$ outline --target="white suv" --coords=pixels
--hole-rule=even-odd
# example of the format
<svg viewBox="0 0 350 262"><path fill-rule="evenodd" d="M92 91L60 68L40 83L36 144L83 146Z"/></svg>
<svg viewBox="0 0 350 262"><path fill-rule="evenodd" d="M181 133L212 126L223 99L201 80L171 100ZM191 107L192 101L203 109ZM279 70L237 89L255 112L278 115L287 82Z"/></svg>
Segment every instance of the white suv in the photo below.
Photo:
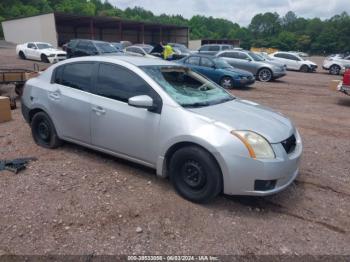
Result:
<svg viewBox="0 0 350 262"><path fill-rule="evenodd" d="M313 62L300 57L300 55L296 53L286 52L276 52L270 55L273 59L281 62L286 65L288 70L295 70L303 72L312 72L316 71L318 65Z"/></svg>
<svg viewBox="0 0 350 262"><path fill-rule="evenodd" d="M350 68L350 56L344 57L339 55L335 55L333 56L329 56L324 60L322 68L325 70L329 71L330 74L335 75L343 74L346 68Z"/></svg>

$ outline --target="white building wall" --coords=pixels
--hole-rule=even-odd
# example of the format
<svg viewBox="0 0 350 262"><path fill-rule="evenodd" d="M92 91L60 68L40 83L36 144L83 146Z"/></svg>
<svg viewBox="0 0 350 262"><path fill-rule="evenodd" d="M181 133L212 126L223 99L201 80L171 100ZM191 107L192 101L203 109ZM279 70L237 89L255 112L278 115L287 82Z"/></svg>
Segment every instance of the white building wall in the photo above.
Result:
<svg viewBox="0 0 350 262"><path fill-rule="evenodd" d="M47 42L51 44L55 47L57 47L57 35L56 31L54 14L53 13L31 17L12 20L2 22L2 26L4 35L6 41L15 43L19 44L32 41L43 42Z"/></svg>
<svg viewBox="0 0 350 262"><path fill-rule="evenodd" d="M201 46L201 40L190 40L189 43L189 49L194 50L198 50Z"/></svg>

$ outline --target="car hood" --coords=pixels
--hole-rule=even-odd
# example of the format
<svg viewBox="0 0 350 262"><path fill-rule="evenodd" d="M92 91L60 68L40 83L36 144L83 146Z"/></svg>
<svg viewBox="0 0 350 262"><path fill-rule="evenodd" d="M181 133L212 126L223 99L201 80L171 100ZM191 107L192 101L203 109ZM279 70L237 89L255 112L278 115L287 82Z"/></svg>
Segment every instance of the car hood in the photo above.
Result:
<svg viewBox="0 0 350 262"><path fill-rule="evenodd" d="M304 60L304 64L305 63L312 65L315 65L316 67L317 64L309 60Z"/></svg>
<svg viewBox="0 0 350 262"><path fill-rule="evenodd" d="M224 68L219 70L225 71L229 71L231 73L236 73L237 75L246 76L252 76L254 75L249 72L244 70L243 70L233 67L227 67L229 68Z"/></svg>
<svg viewBox="0 0 350 262"><path fill-rule="evenodd" d="M263 136L271 143L278 143L285 140L295 132L295 128L290 120L281 114L274 111L266 107L261 106L253 102L239 99L237 99L224 103L206 107L188 109L191 111L206 117L216 122L219 122L235 130L248 130L253 131Z"/></svg>

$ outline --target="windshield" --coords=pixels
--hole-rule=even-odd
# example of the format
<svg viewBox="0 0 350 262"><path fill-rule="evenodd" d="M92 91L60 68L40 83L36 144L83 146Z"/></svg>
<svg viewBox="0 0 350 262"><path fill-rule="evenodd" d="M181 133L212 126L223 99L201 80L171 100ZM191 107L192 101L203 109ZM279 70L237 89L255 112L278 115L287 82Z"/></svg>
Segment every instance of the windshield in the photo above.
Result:
<svg viewBox="0 0 350 262"><path fill-rule="evenodd" d="M108 43L95 43L96 46L101 53L114 53L118 52L117 49L110 44Z"/></svg>
<svg viewBox="0 0 350 262"><path fill-rule="evenodd" d="M151 46L143 46L142 48L145 52L149 54L153 49L153 47Z"/></svg>
<svg viewBox="0 0 350 262"><path fill-rule="evenodd" d="M265 59L258 55L253 52L249 51L248 53L250 57L251 56L252 57L254 61L264 61Z"/></svg>
<svg viewBox="0 0 350 262"><path fill-rule="evenodd" d="M40 49L44 49L53 48L52 45L44 43L40 43L36 44L39 50Z"/></svg>
<svg viewBox="0 0 350 262"><path fill-rule="evenodd" d="M178 104L184 107L201 107L213 105L229 101L234 99L234 97L219 86L198 74L187 68L179 67L149 66L145 66L141 68L164 89Z"/></svg>
<svg viewBox="0 0 350 262"><path fill-rule="evenodd" d="M215 64L216 68L221 69L223 69L233 67L223 59L221 58L217 58L212 60L216 63Z"/></svg>

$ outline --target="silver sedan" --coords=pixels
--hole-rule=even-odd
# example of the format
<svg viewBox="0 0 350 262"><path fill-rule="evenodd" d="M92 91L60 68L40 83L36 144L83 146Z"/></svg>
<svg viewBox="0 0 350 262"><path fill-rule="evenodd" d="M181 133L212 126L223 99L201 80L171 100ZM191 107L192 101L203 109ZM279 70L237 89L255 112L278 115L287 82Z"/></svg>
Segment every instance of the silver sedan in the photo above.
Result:
<svg viewBox="0 0 350 262"><path fill-rule="evenodd" d="M221 193L232 195L256 195L261 196L277 193L291 184L298 174L298 166L302 151L302 142L298 132L290 120L282 115L256 103L235 97L213 82L183 66L167 61L126 56L102 57L97 56L71 59L52 66L36 78L27 81L22 100L22 114L31 127L34 140L38 145L48 148L58 147L64 141L72 142L156 169L157 175L163 177L169 177L177 192L186 199L196 202L206 202Z"/></svg>

